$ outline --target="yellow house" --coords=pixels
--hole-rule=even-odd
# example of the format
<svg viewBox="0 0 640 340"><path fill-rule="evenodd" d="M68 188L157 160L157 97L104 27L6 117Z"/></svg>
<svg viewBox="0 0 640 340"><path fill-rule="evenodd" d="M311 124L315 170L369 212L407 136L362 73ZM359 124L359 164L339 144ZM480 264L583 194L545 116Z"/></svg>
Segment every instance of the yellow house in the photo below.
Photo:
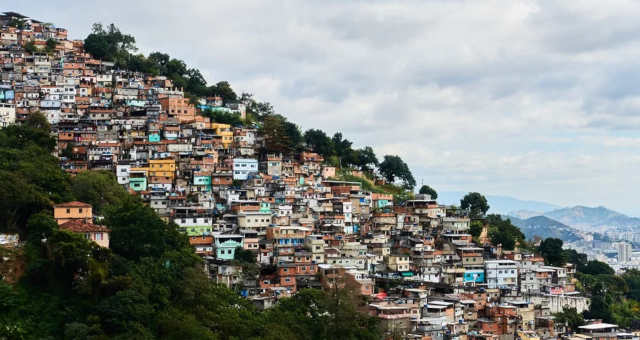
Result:
<svg viewBox="0 0 640 340"><path fill-rule="evenodd" d="M518 330L517 333L521 340L540 340L540 338L536 333L532 331L528 331Z"/></svg>
<svg viewBox="0 0 640 340"><path fill-rule="evenodd" d="M165 177L174 178L175 170L176 169L175 160L171 159L160 159L156 160L149 160L149 176L154 177Z"/></svg>
<svg viewBox="0 0 640 340"><path fill-rule="evenodd" d="M219 123L211 123L211 129L215 130L215 134L221 137L222 145L226 148L227 148L232 144L233 140L233 132L231 129L231 125L227 124Z"/></svg>

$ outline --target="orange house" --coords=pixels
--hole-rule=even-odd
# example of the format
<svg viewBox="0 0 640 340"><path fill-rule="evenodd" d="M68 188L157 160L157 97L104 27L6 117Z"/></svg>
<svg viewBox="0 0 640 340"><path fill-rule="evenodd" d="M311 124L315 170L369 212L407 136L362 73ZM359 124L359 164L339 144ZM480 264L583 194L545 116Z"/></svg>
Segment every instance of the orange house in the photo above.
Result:
<svg viewBox="0 0 640 340"><path fill-rule="evenodd" d="M167 97L165 98L160 98L159 101L164 111L165 111L171 116L177 117L178 121L182 123L182 122L195 121L195 106L189 103L189 100L184 98L171 98Z"/></svg>
<svg viewBox="0 0 640 340"><path fill-rule="evenodd" d="M54 219L61 225L69 221L78 220L83 221L87 223L91 221L93 217L92 212L92 206L86 203L75 201L70 202L62 203L54 205Z"/></svg>

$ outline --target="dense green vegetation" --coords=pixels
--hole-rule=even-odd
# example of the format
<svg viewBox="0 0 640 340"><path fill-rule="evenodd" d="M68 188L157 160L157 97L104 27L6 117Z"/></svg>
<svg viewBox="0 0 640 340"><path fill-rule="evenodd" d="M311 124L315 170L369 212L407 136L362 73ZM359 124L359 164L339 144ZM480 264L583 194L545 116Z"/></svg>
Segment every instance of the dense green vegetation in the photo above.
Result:
<svg viewBox="0 0 640 340"><path fill-rule="evenodd" d="M486 217L486 222L489 226L488 231L491 242L495 245L501 244L504 250L514 250L517 244L521 246L521 247L526 246L525 237L518 227L514 226L509 219L502 219L501 215L491 214ZM476 226L476 230L475 232L479 234Z"/></svg>
<svg viewBox="0 0 640 340"><path fill-rule="evenodd" d="M374 193L388 194L393 195L394 203L399 204L409 199L413 199L415 194L403 187L389 183L376 183L374 178L371 173L365 172L363 176L356 176L352 174L350 169L341 169L336 172L336 177L332 178L333 180L337 180L353 182L359 182L362 189Z"/></svg>
<svg viewBox="0 0 640 340"><path fill-rule="evenodd" d="M579 331L578 327L584 325L585 323L583 315L577 312L576 308L571 307L569 308L565 308L562 312L556 313L553 315L555 319L556 324L562 325L566 325L567 327L573 331Z"/></svg>
<svg viewBox="0 0 640 340"><path fill-rule="evenodd" d="M419 190L419 194L426 194L430 195L432 199L437 199L438 195L435 189L427 185L422 185L420 189Z"/></svg>
<svg viewBox="0 0 640 340"><path fill-rule="evenodd" d="M460 204L460 208L464 210L468 210L470 218L481 218L488 211L490 207L486 198L481 194L477 192L471 192L466 195L461 199Z"/></svg>
<svg viewBox="0 0 640 340"><path fill-rule="evenodd" d="M263 312L256 310L252 304L225 287L216 285L204 275L199 258L194 253L185 236L177 231L176 226L164 222L136 197L129 195L116 183L112 174L104 172L87 172L70 179L59 167L57 160L51 154L55 142L49 135L49 127L42 115L34 114L27 122L0 130L0 176L4 177L0 189L0 218L6 222L1 225L2 231L19 232L25 242L16 258L25 262L26 269L18 283L10 284L0 280L0 339L300 339L320 339L341 337L351 339L377 339L381 333L376 319L361 313L357 309L364 302L358 300L355 293L346 289L326 290L303 290L293 298L283 299L273 308ZM104 218L102 223L111 229L110 249L102 248L78 235L59 229L51 214L51 204L74 199L89 201ZM252 254L239 253L238 262L251 265Z"/></svg>
<svg viewBox="0 0 640 340"><path fill-rule="evenodd" d="M399 156L395 155L386 155L382 161L379 166L379 171L382 176L390 183L395 182L397 178L402 181L403 187L410 189L414 189L416 182L408 166Z"/></svg>

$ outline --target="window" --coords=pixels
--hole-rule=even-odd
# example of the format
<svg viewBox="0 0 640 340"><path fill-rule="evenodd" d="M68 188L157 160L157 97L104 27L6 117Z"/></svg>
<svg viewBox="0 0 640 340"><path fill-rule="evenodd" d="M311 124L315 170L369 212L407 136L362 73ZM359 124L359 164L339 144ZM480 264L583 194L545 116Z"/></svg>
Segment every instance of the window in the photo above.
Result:
<svg viewBox="0 0 640 340"><path fill-rule="evenodd" d="M70 210L68 207L66 210L67 215L68 214L70 214Z"/></svg>
<svg viewBox="0 0 640 340"><path fill-rule="evenodd" d="M79 208L79 213L82 213L83 211L83 209L81 208Z"/></svg>

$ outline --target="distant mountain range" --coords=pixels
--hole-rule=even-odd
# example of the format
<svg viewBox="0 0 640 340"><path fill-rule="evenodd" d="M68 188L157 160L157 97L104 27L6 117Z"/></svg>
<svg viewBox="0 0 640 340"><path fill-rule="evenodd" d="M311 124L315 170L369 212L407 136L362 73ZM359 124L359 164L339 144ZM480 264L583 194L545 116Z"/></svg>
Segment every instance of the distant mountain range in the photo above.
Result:
<svg viewBox="0 0 640 340"><path fill-rule="evenodd" d="M525 219L521 219L513 216L504 216L510 219L513 224L519 227L521 231L525 234L526 239L532 239L537 236L544 238L552 237L561 239L566 242L573 242L583 239L579 232L579 231L569 226L545 216L536 216Z"/></svg>
<svg viewBox="0 0 640 340"><path fill-rule="evenodd" d="M602 231L613 228L620 229L632 229L640 227L640 218L630 217L621 213L602 207L593 207L577 206L573 207L559 209L544 213L543 215L581 230L588 231Z"/></svg>
<svg viewBox="0 0 640 340"><path fill-rule="evenodd" d="M561 208L560 206L544 202L529 200L523 200L508 196L492 195L485 195L490 206L489 213L500 214L508 214L514 211L523 210L537 212L543 213ZM447 204L460 205L460 200L469 192L438 192L438 200L440 203Z"/></svg>
<svg viewBox="0 0 640 340"><path fill-rule="evenodd" d="M602 232L615 229L622 230L640 228L640 218L631 217L604 207L595 207L577 206L564 208L550 203L528 200L523 200L507 196L491 195L485 195L490 206L489 213L498 214L511 218L513 224L519 226L528 239L536 235L543 238L550 237L556 237L568 241L574 241L581 238L580 232ZM468 193L465 192L440 192L438 199L439 203L459 205L462 197Z"/></svg>

